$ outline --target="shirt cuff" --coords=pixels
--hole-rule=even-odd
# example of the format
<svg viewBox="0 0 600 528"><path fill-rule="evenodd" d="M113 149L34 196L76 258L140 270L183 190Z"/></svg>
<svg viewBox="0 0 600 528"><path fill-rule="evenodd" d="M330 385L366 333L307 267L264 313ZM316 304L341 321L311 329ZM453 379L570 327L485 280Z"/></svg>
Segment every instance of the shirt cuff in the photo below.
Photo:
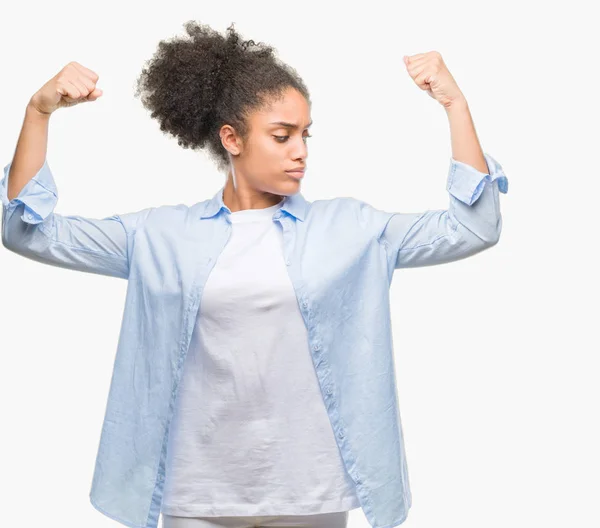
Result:
<svg viewBox="0 0 600 528"><path fill-rule="evenodd" d="M23 188L18 196L9 201L7 193L8 187L8 177L12 161L4 167L4 176L0 183L0 197L4 208L15 206L22 202L25 205L23 214L21 217L23 221L32 224L36 224L41 222L53 212L57 202L57 190L55 182L46 159L43 165L33 177Z"/></svg>
<svg viewBox="0 0 600 528"><path fill-rule="evenodd" d="M497 181L499 191L506 194L508 190L508 180L500 165L493 157L486 153L484 155L488 169L488 174L484 174L473 167L463 162L458 161L452 158L447 181L447 191L464 203L471 206L480 196L486 183Z"/></svg>

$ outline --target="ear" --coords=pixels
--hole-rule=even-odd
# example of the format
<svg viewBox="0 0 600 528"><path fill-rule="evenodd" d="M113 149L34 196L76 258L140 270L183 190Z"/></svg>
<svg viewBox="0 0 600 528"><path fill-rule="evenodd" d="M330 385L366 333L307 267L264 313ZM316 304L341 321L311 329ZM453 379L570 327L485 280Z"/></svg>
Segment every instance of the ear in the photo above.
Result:
<svg viewBox="0 0 600 528"><path fill-rule="evenodd" d="M220 136L223 147L232 155L239 155L241 148L241 141L238 137L233 128L229 125L223 125L220 130Z"/></svg>

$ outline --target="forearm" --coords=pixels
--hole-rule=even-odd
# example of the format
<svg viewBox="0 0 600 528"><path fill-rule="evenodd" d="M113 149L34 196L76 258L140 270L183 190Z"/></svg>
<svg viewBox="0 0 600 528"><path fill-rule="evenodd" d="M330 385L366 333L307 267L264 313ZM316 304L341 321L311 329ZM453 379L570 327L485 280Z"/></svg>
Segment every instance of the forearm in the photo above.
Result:
<svg viewBox="0 0 600 528"><path fill-rule="evenodd" d="M39 170L43 166L47 153L48 133L50 114L43 114L28 104L25 115L8 178L7 196L9 200L14 199Z"/></svg>
<svg viewBox="0 0 600 528"><path fill-rule="evenodd" d="M451 135L452 152L452 156L455 160L466 163L484 174L488 174L488 169L481 146L479 142L469 108L466 99L462 99L445 109L448 117Z"/></svg>

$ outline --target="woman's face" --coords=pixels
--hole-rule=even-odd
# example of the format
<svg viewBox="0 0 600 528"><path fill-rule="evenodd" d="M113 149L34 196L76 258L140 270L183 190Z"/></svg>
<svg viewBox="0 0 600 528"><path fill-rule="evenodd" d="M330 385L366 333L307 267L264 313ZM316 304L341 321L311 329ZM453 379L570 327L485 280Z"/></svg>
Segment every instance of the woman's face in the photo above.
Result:
<svg viewBox="0 0 600 528"><path fill-rule="evenodd" d="M305 98L297 90L290 88L285 94L282 100L274 101L269 107L252 113L249 119L249 133L246 143L242 143L229 126L225 125L221 130L221 136L224 146L233 154L232 159L233 167L230 171L229 176L236 190L240 189L246 192L268 193L281 197L295 194L300 190L301 178L285 172L299 167L305 168L308 154L307 141L309 134L308 128L311 123L310 108ZM287 122L290 126L282 124Z"/></svg>

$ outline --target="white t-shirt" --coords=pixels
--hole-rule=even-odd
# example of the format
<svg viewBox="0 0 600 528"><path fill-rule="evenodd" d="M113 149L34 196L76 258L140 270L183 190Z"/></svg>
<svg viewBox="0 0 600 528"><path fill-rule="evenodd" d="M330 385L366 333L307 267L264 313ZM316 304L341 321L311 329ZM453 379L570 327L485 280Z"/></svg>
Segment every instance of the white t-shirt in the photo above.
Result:
<svg viewBox="0 0 600 528"><path fill-rule="evenodd" d="M206 283L180 385L175 413L170 426L164 494L161 510L164 514L180 516L247 516L304 515L349 510L360 507L353 482L344 467L324 403L309 350L307 332L284 260L281 225L271 218L281 206L282 202L271 207L231 212L232 233Z"/></svg>

